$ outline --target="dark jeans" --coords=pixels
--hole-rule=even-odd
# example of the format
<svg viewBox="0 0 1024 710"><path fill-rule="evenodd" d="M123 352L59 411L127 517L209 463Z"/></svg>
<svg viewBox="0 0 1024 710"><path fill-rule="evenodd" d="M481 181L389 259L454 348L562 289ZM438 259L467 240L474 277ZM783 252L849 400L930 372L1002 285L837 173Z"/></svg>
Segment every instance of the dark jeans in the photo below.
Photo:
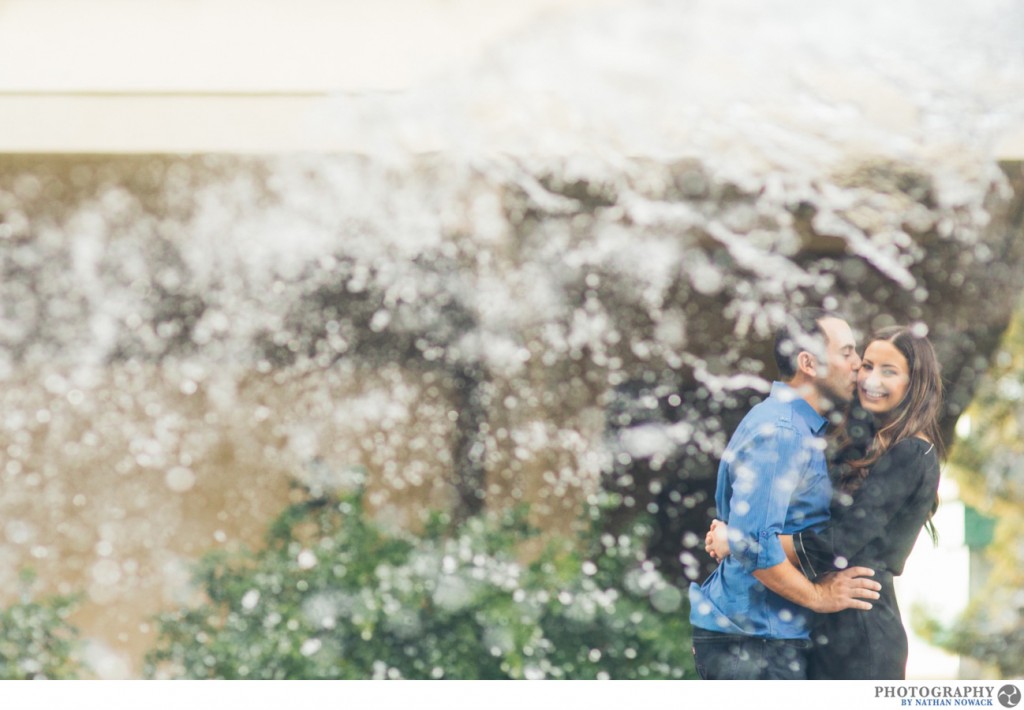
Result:
<svg viewBox="0 0 1024 710"><path fill-rule="evenodd" d="M810 640L796 639L774 639L719 633L694 627L693 632L693 650L696 669L699 676L706 680L798 680L807 678L807 660L812 645Z"/></svg>

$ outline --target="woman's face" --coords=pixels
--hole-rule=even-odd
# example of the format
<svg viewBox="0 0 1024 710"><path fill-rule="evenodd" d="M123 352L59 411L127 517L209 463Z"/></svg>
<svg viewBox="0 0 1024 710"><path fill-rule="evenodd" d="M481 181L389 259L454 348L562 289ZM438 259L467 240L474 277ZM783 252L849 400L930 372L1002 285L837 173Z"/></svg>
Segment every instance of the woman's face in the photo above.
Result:
<svg viewBox="0 0 1024 710"><path fill-rule="evenodd" d="M887 341L873 341L866 348L858 375L858 387L860 402L864 409L876 415L883 415L891 411L900 404L907 392L909 384L909 366L905 357L893 344Z"/></svg>

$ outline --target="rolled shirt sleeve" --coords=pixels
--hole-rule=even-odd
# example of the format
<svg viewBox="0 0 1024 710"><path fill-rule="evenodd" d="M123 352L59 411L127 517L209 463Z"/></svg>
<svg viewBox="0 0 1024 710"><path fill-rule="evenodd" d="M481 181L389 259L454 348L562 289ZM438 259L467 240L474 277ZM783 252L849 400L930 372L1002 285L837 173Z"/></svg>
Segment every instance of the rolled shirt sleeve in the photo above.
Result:
<svg viewBox="0 0 1024 710"><path fill-rule="evenodd" d="M801 437L795 429L779 424L764 427L735 452L733 467L735 476L728 494L728 521L731 555L747 572L776 566L787 558L777 535L783 532L793 492L799 480L800 471L806 466L806 456Z"/></svg>

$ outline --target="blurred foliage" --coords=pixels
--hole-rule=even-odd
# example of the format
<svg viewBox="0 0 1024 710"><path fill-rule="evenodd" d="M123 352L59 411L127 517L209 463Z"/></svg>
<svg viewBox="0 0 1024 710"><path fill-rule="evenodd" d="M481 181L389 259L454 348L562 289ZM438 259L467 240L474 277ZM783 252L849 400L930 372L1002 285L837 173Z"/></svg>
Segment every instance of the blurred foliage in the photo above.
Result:
<svg viewBox="0 0 1024 710"><path fill-rule="evenodd" d="M993 359L993 364L980 383L975 397L966 413L970 427L961 427L951 454L949 468L959 484L964 503L997 520L993 542L983 551L991 565L991 573L960 618L948 627L928 617L916 621L920 633L938 646L995 667L1002 676L1017 678L1024 676L1024 543L1024 401L1024 306L1023 302L1017 309L1013 321Z"/></svg>
<svg viewBox="0 0 1024 710"><path fill-rule="evenodd" d="M77 629L67 621L76 601L70 597L55 597L30 602L27 593L22 601L0 611L0 679L7 680L34 679L75 679L85 675L83 661L80 655ZM26 588L32 584L32 572L22 572L22 583Z"/></svg>
<svg viewBox="0 0 1024 710"><path fill-rule="evenodd" d="M692 677L687 603L682 590L667 583L643 552L651 525L639 520L628 534L600 533L603 511L619 503L612 494L593 502L586 540L550 539L530 562L520 561L524 541L538 538L523 508L476 516L456 525L447 514L433 514L421 533L386 530L367 513L361 491L312 498L289 507L271 524L263 550L209 553L201 559L194 578L205 594L203 602L159 616L157 643L145 660L147 677L286 679L324 679L675 678Z"/></svg>

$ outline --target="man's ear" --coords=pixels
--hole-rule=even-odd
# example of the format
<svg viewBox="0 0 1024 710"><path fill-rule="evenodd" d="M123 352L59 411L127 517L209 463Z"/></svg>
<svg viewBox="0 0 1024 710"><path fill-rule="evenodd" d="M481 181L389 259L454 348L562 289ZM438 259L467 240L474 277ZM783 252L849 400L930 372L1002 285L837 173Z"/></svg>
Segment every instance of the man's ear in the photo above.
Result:
<svg viewBox="0 0 1024 710"><path fill-rule="evenodd" d="M811 377L817 377L817 362L815 357L809 351L802 351L798 354L797 361L798 369L802 372Z"/></svg>

